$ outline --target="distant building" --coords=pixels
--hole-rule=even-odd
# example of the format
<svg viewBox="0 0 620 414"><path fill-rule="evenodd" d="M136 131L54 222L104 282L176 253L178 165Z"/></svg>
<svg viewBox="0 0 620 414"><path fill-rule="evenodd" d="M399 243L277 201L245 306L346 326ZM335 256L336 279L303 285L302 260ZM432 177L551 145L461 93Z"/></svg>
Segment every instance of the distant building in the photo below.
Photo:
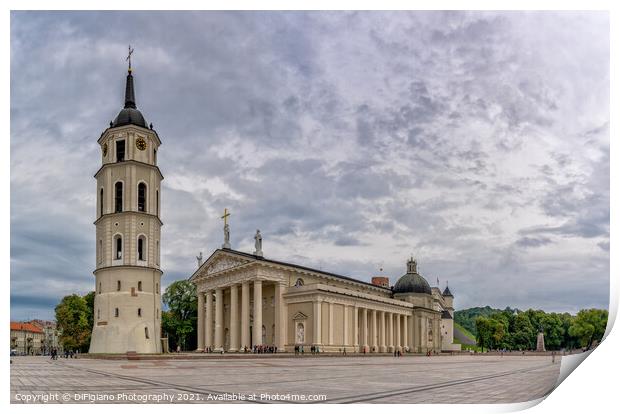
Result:
<svg viewBox="0 0 620 414"><path fill-rule="evenodd" d="M57 328L56 322L52 321L48 321L36 319L31 321L32 324L42 329L44 333L44 337L42 345L42 354L49 354L51 350L55 348L59 352L63 352L63 347L59 340L61 332Z"/></svg>
<svg viewBox="0 0 620 414"><path fill-rule="evenodd" d="M11 350L13 350L19 354L28 355L38 355L42 354L42 346L45 339L45 334L42 328L30 322L10 322L10 344Z"/></svg>

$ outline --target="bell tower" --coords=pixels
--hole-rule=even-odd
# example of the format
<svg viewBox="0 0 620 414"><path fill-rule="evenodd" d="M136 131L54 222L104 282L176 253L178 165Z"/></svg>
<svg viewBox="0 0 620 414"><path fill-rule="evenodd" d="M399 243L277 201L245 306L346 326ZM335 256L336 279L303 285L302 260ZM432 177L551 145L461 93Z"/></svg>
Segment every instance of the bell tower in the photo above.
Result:
<svg viewBox="0 0 620 414"><path fill-rule="evenodd" d="M128 73L126 78L124 107L97 140L101 148L101 166L94 176L97 182L96 228L96 251L94 321L89 353L161 353L160 331L161 327L161 278L163 273L160 268L160 238L161 234L160 205L162 175L157 165L157 152L161 142L156 131L146 123L145 119L136 106L133 77L130 58L132 50L130 48Z"/></svg>

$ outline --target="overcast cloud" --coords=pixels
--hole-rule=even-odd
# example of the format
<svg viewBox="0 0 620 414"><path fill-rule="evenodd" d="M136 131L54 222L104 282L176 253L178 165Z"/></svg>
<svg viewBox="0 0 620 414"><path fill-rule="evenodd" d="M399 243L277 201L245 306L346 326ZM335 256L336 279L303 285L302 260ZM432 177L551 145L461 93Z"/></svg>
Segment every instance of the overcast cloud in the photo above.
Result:
<svg viewBox="0 0 620 414"><path fill-rule="evenodd" d="M609 306L609 22L607 13L357 12L346 13L204 12L13 12L11 20L11 318L53 318L53 306L65 295L94 289L96 188L93 175L100 166L99 136L122 107L128 43L132 43L137 105L164 141L157 158L164 177L162 195L162 264L165 284L191 276L199 250L206 256L222 244L221 211L231 209L232 248L252 252L254 230L262 230L264 255L367 280L383 267L392 284L405 272L405 261L411 253L418 259L420 271L432 285L449 283L457 308L485 305L575 312L579 308Z"/></svg>

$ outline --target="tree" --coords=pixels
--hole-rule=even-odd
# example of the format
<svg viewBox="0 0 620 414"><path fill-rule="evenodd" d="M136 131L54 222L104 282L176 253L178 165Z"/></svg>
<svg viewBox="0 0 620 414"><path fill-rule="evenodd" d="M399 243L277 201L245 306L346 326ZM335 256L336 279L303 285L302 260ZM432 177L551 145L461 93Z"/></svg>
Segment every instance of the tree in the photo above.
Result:
<svg viewBox="0 0 620 414"><path fill-rule="evenodd" d="M491 334L490 331L489 322L487 318L479 316L475 320L475 333L477 345L482 348L481 349L484 353L484 349L490 342L490 338Z"/></svg>
<svg viewBox="0 0 620 414"><path fill-rule="evenodd" d="M589 349L592 345L594 341L600 341L604 335L607 323L608 315L608 311L606 310L594 309L580 310L577 315L573 320L569 329L569 334L578 340L580 346L584 346Z"/></svg>
<svg viewBox="0 0 620 414"><path fill-rule="evenodd" d="M504 311L494 314L490 317L492 324L493 331L492 335L493 341L493 347L496 349L509 349L511 344L511 335L509 331L510 321L512 319L512 315Z"/></svg>
<svg viewBox="0 0 620 414"><path fill-rule="evenodd" d="M477 334L476 337L478 345L484 350L485 346L487 349L494 349L498 347L498 344L501 344L505 334L505 327L502 321L490 318L482 317L478 317L475 322Z"/></svg>
<svg viewBox="0 0 620 414"><path fill-rule="evenodd" d="M563 346L564 331L563 322L559 314L555 313L545 313L540 319L540 323L543 329L545 338L545 345L547 349L559 349Z"/></svg>
<svg viewBox="0 0 620 414"><path fill-rule="evenodd" d="M87 309L87 316L88 324L92 332L92 328L94 323L94 307L95 295L95 291L91 291L83 297L86 303Z"/></svg>
<svg viewBox="0 0 620 414"><path fill-rule="evenodd" d="M56 319L58 328L61 330L60 340L65 350L80 350L80 352L88 352L92 328L92 321L89 325L89 310L86 298L76 294L72 294L64 297L61 301L55 308Z"/></svg>
<svg viewBox="0 0 620 414"><path fill-rule="evenodd" d="M196 333L195 329L197 321L197 297L195 285L191 282L187 280L182 280L171 283L166 290L162 298L164 304L168 307L168 311L162 314L162 327L164 331L173 341L173 343L180 345L183 349L187 349L188 343L194 345Z"/></svg>
<svg viewBox="0 0 620 414"><path fill-rule="evenodd" d="M512 340L513 349L520 350L532 349L534 337L536 336L536 331L532 325L528 316L524 311L515 316L513 327Z"/></svg>

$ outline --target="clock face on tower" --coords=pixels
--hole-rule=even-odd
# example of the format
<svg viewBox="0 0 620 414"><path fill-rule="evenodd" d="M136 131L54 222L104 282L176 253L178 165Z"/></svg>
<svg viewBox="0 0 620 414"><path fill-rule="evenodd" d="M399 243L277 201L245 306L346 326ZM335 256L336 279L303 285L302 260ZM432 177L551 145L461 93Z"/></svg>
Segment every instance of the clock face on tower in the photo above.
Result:
<svg viewBox="0 0 620 414"><path fill-rule="evenodd" d="M140 150L142 151L146 149L146 141L142 138L138 138L136 141L136 147Z"/></svg>
<svg viewBox="0 0 620 414"><path fill-rule="evenodd" d="M105 157L107 155L108 147L107 143L103 145L103 156Z"/></svg>

